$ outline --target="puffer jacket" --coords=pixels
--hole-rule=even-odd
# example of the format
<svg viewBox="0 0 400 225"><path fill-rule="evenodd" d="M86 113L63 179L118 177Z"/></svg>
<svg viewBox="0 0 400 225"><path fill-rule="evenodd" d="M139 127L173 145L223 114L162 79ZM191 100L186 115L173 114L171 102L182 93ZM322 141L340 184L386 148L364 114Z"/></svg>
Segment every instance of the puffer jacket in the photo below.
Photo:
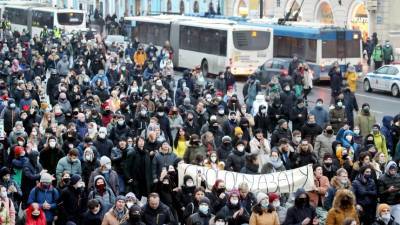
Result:
<svg viewBox="0 0 400 225"><path fill-rule="evenodd" d="M171 152L171 150L167 153L157 152L154 157L152 161L152 167L153 175L153 179L158 179L161 173L163 167L168 168L168 166L172 165L177 161L177 157L175 153Z"/></svg>
<svg viewBox="0 0 400 225"><path fill-rule="evenodd" d="M207 152L204 146L202 145L195 146L189 144L186 150L183 158L185 162L190 164L194 162L195 162L198 157L203 157L204 160L207 156L206 154Z"/></svg>
<svg viewBox="0 0 400 225"><path fill-rule="evenodd" d="M386 203L390 205L393 205L398 204L398 199L400 198L400 194L398 191L392 192L388 192L387 190L392 186L397 189L399 190L400 188L400 176L399 174L395 174L394 176L389 175L389 168L394 165L396 165L397 164L393 161L389 161L385 168L385 173L380 176L378 184L378 188L379 198L381 203Z"/></svg>
<svg viewBox="0 0 400 225"><path fill-rule="evenodd" d="M376 122L376 120L375 115L370 112L371 113L366 113L361 111L361 112L357 114L354 125L359 127L360 129L360 135L364 136L364 137L370 133L371 133L372 127Z"/></svg>
<svg viewBox="0 0 400 225"><path fill-rule="evenodd" d="M358 223L356 224L360 224L357 212L355 206L355 199L354 195L350 190L342 189L338 191L337 192L335 198L333 202L333 208L331 208L328 212L328 213L325 225L342 225L345 220L348 219L353 219ZM352 202L349 207L345 208L341 205L341 200L345 197L350 198Z"/></svg>
<svg viewBox="0 0 400 225"><path fill-rule="evenodd" d="M361 205L364 208L371 207L375 209L376 205L377 195L377 189L375 183L375 182L372 178L366 179L360 174L357 177L352 183L353 191L355 195L357 204Z"/></svg>
<svg viewBox="0 0 400 225"><path fill-rule="evenodd" d="M240 152L236 149L234 149L229 155L226 161L225 168L226 170L231 171L238 172L244 167L245 161L245 152Z"/></svg>
<svg viewBox="0 0 400 225"><path fill-rule="evenodd" d="M336 136L334 135L329 135L324 132L316 137L316 139L314 147L314 152L317 154L318 158L322 160L324 155L327 153L333 155L332 143L336 140Z"/></svg>
<svg viewBox="0 0 400 225"><path fill-rule="evenodd" d="M335 132L339 131L339 129L343 127L346 122L347 124L347 118L345 109L341 107L336 107L332 109L329 112L330 124L331 122L332 127Z"/></svg>
<svg viewBox="0 0 400 225"><path fill-rule="evenodd" d="M70 161L68 156L65 156L59 160L56 168L56 172L57 180L60 181L61 179L62 173L65 171L69 171L71 175L75 174L80 175L82 171L81 166L81 162L78 160L74 162Z"/></svg>

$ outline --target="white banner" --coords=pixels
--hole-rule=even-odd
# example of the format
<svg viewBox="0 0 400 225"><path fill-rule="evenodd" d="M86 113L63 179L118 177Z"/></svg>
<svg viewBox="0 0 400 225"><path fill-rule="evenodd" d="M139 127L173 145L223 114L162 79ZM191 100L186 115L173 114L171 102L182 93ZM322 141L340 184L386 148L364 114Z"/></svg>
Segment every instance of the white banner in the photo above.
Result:
<svg viewBox="0 0 400 225"><path fill-rule="evenodd" d="M290 193L294 192L299 188L303 188L307 191L311 191L314 184L314 178L311 164L296 169L273 173L268 174L252 175L221 170L216 170L194 165L182 163L178 165L179 186L183 185L183 177L186 175L190 175L196 184L201 181L200 176L206 181L207 188L211 190L212 187L217 179L225 180L226 189L230 190L238 187L241 183L245 182L249 185L250 191L256 192L260 191L268 193L270 192L285 193Z"/></svg>

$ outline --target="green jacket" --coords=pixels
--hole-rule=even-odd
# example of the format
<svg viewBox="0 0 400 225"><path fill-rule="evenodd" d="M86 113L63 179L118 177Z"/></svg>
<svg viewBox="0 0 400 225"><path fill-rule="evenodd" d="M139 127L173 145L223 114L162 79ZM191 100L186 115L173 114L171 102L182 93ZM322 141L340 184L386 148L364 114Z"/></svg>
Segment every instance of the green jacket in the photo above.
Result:
<svg viewBox="0 0 400 225"><path fill-rule="evenodd" d="M393 60L393 49L391 45L384 45L383 50L383 56L384 60L391 60L389 61Z"/></svg>
<svg viewBox="0 0 400 225"><path fill-rule="evenodd" d="M364 136L364 137L370 133L371 133L372 127L376 122L376 120L375 115L370 112L371 113L367 114L363 112L359 112L356 117L355 121L354 122L355 126L358 126L360 129L360 135Z"/></svg>
<svg viewBox="0 0 400 225"><path fill-rule="evenodd" d="M383 52L382 47L378 46L376 46L372 54L372 59L375 61L383 61Z"/></svg>

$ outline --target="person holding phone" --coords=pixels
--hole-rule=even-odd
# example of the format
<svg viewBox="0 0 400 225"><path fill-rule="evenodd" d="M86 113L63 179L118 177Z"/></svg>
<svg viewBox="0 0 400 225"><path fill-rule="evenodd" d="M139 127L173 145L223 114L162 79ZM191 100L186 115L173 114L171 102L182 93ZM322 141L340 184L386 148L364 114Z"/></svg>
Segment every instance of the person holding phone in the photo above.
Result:
<svg viewBox="0 0 400 225"><path fill-rule="evenodd" d="M378 190L380 203L385 203L392 206L392 210L391 214L395 219L397 223L400 221L400 204L398 200L398 193L400 189L400 175L396 172L398 172L398 166L393 160L387 163L385 169L385 173L380 176L378 184Z"/></svg>

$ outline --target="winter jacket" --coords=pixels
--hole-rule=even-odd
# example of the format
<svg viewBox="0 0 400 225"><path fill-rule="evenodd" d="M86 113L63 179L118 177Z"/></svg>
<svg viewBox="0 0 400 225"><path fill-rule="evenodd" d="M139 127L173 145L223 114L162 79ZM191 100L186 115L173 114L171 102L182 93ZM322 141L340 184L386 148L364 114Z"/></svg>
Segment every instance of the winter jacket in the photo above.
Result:
<svg viewBox="0 0 400 225"><path fill-rule="evenodd" d="M386 146L388 150L394 151L394 149L397 143L394 143L393 140L391 132L391 120L392 122L394 118L391 116L384 116L382 120L381 134L384 135L384 136L386 140Z"/></svg>
<svg viewBox="0 0 400 225"><path fill-rule="evenodd" d="M395 220L393 216L392 216L390 220L387 224L379 217L377 217L377 219L371 224L374 225L400 225L396 222L395 221Z"/></svg>
<svg viewBox="0 0 400 225"><path fill-rule="evenodd" d="M87 209L87 200L88 202L87 193L83 190L79 189L75 189L72 185L69 185L63 189L60 196L58 204L58 214L59 216L58 221L61 225L68 221L72 221L78 224L81 220L81 216Z"/></svg>
<svg viewBox="0 0 400 225"><path fill-rule="evenodd" d="M374 49L371 57L372 57L373 60L378 62L383 61L383 51L381 45L377 45Z"/></svg>
<svg viewBox="0 0 400 225"><path fill-rule="evenodd" d="M39 206L42 208L43 203L45 202L51 205L51 208L48 210L43 209L46 215L46 221L50 222L54 220L54 216L56 216L57 202L59 197L59 193L56 188L52 187L51 187L47 189L42 188L40 184L31 190L29 196L27 204L29 205L33 203L39 203Z"/></svg>
<svg viewBox="0 0 400 225"><path fill-rule="evenodd" d="M333 208L331 208L328 212L327 218L326 221L326 225L343 225L343 222L347 219L352 219L356 220L357 224L360 224L357 212L355 206L355 198L353 193L349 190L341 190L336 193L336 195L333 204ZM349 207L345 208L341 204L341 200L346 196L351 199L352 203Z"/></svg>
<svg viewBox="0 0 400 225"><path fill-rule="evenodd" d="M327 110L322 107L316 106L310 111L310 115L311 114L315 116L316 123L323 128L325 128L326 124L330 123L329 122L329 115Z"/></svg>
<svg viewBox="0 0 400 225"><path fill-rule="evenodd" d="M321 161L326 153L333 155L332 143L336 140L336 136L334 135L329 135L325 132L316 137L314 148L314 152L315 152L320 160Z"/></svg>
<svg viewBox="0 0 400 225"><path fill-rule="evenodd" d="M69 171L71 175L75 174L79 175L82 173L81 164L81 163L78 158L76 161L72 162L69 158L68 156L65 156L59 160L57 165L56 170L57 181L60 181L62 176L62 173L65 171Z"/></svg>
<svg viewBox="0 0 400 225"><path fill-rule="evenodd" d="M43 167L43 168L47 170L49 174L56 174L56 168L58 163L60 159L64 157L64 153L59 149L57 148L52 149L50 148L46 148L40 152L40 159L39 157L40 162Z"/></svg>
<svg viewBox="0 0 400 225"><path fill-rule="evenodd" d="M359 112L356 117L354 125L359 127L360 129L360 135L365 137L367 135L370 133L371 133L372 127L375 123L376 125L376 120L375 115L370 112L368 113L363 112Z"/></svg>
<svg viewBox="0 0 400 225"><path fill-rule="evenodd" d="M217 155L219 160L223 162L227 162L226 161L229 155L233 150L232 144L228 144L230 145L221 145L217 150Z"/></svg>
<svg viewBox="0 0 400 225"><path fill-rule="evenodd" d="M272 213L263 212L261 215L253 211L251 214L249 222L249 225L278 225L280 224L279 219L279 217L276 211L270 212Z"/></svg>
<svg viewBox="0 0 400 225"><path fill-rule="evenodd" d="M160 202L159 206L155 209L151 208L148 204L144 205L142 209L142 219L146 224L147 225L177 225L177 223L170 209L164 204Z"/></svg>
<svg viewBox="0 0 400 225"><path fill-rule="evenodd" d="M394 176L389 175L389 170L390 166L395 165L397 164L393 161L389 161L385 168L385 173L383 174L379 177L378 186L379 199L381 203L386 203L390 205L393 205L398 204L398 199L400 198L400 194L398 191L392 192L388 192L388 189L392 186L397 189L400 189L400 176L399 174L395 174Z"/></svg>
<svg viewBox="0 0 400 225"><path fill-rule="evenodd" d="M287 213L286 218L282 225L301 225L304 219L308 218L312 219L308 225L312 225L312 220L317 217L316 211L314 207L313 207L308 203L309 201L304 205L301 205L297 203L299 196L303 194L306 194L307 198L308 201L310 199L304 190L305 189L299 189L294 193L295 198L295 202L294 206L290 207L287 211Z"/></svg>
<svg viewBox="0 0 400 225"><path fill-rule="evenodd" d="M57 66L57 72L58 74L63 76L67 76L69 71L69 62L67 58L64 62L64 58L63 60L58 61Z"/></svg>
<svg viewBox="0 0 400 225"><path fill-rule="evenodd" d="M242 215L239 215L235 218L233 218L234 213L241 209L242 208L240 204L238 204L235 206L229 202L216 213L216 217L225 217L225 220L229 222L227 223L230 225L234 225L247 224L249 221L250 217L249 212L247 212L243 207L243 211Z"/></svg>
<svg viewBox="0 0 400 225"><path fill-rule="evenodd" d="M290 91L288 92L285 91L281 93L280 98L282 105L282 111L285 116L285 118L283 118L288 120L290 116L290 112L292 111L292 108L296 101L296 97L294 93Z"/></svg>
<svg viewBox="0 0 400 225"><path fill-rule="evenodd" d="M149 154L147 151L143 150L136 149L129 154L125 164L124 173L127 180L132 179L134 181L130 184L134 193L139 194L144 194L139 192L139 186L144 186L144 190L146 190L146 194L150 192L153 181L152 166Z"/></svg>
<svg viewBox="0 0 400 225"><path fill-rule="evenodd" d="M290 129L285 129L280 127L276 129L275 129L272 134L271 137L271 146L274 147L278 145L280 139L287 138L285 139L291 140L292 138L292 134Z"/></svg>
<svg viewBox="0 0 400 225"><path fill-rule="evenodd" d="M325 176L323 176L318 179L319 178L314 177L314 184L317 189L317 190L307 192L310 199L310 204L315 207L322 206L325 199L326 194L329 188L330 184L329 183L329 179Z"/></svg>
<svg viewBox="0 0 400 225"><path fill-rule="evenodd" d="M357 113L359 111L359 107L354 93L349 90L346 89L343 94L344 94L344 103L346 114L347 120L350 127L354 127L354 109Z"/></svg>
<svg viewBox="0 0 400 225"><path fill-rule="evenodd" d="M96 148L98 152L100 157L103 156L111 157L111 153L113 146L113 142L109 139L108 138L102 139L98 137L97 138L97 139L93 144Z"/></svg>
<svg viewBox="0 0 400 225"><path fill-rule="evenodd" d="M207 157L207 152L204 146L202 145L195 146L189 144L185 152L183 159L184 159L185 163L191 164L195 164L195 162L198 158L199 157L203 157L201 158L206 159Z"/></svg>
<svg viewBox="0 0 400 225"><path fill-rule="evenodd" d="M318 161L317 157L313 150L313 148L311 144L308 144L308 149L309 150L305 151L300 150L300 145L298 148L298 152L296 155L296 160L295 164L296 168L304 166L310 164L316 164Z"/></svg>
<svg viewBox="0 0 400 225"><path fill-rule="evenodd" d="M226 161L225 165L225 169L229 171L238 172L240 171L243 166L244 168L245 160L245 152L240 152L236 149L234 149L229 155Z"/></svg>
<svg viewBox="0 0 400 225"><path fill-rule="evenodd" d="M348 189L350 190L352 186L351 187L351 183L350 179L347 179L347 183L346 184L342 184L339 177L335 176L331 179L330 185L329 189L328 187L327 195L324 202L324 208L327 210L331 209L336 193L339 189Z"/></svg>
<svg viewBox="0 0 400 225"><path fill-rule="evenodd" d="M351 92L355 93L357 89L357 78L358 76L356 72L346 72L345 74L345 78L347 82L347 84L349 87Z"/></svg>
<svg viewBox="0 0 400 225"><path fill-rule="evenodd" d="M337 132L341 128L347 123L347 117L345 109L341 107L336 106L336 107L330 110L329 113L330 122L334 131Z"/></svg>
<svg viewBox="0 0 400 225"><path fill-rule="evenodd" d="M29 160L24 163L23 169L23 173L21 187L23 194L27 197L31 190L35 187L37 183L40 179L40 173L42 170L42 166L37 162L37 158L39 154L39 153L35 152L31 152L28 156Z"/></svg>
<svg viewBox="0 0 400 225"><path fill-rule="evenodd" d="M110 159L111 159L114 170L120 175L122 175L124 171L125 165L128 155L133 149L127 146L125 149L122 149L118 147L114 147L112 150Z"/></svg>
<svg viewBox="0 0 400 225"><path fill-rule="evenodd" d="M209 214L204 214L200 212L199 212L192 214L187 220L186 225L204 225L209 224L210 218L211 220L212 215L208 213Z"/></svg>
<svg viewBox="0 0 400 225"><path fill-rule="evenodd" d="M176 154L172 152L165 153L161 152L157 152L154 157L152 161L152 168L153 176L153 180L158 179L161 173L163 167L167 169L170 165L174 165L175 161L176 163L177 158Z"/></svg>
<svg viewBox="0 0 400 225"><path fill-rule="evenodd" d="M106 212L106 211L101 202L100 203L100 210L97 214L93 214L90 210L87 210L82 216L82 224L87 225L100 225L102 222L104 216Z"/></svg>
<svg viewBox="0 0 400 225"><path fill-rule="evenodd" d="M316 137L322 133L322 127L315 123L307 123L302 126L300 132L301 130L302 138L308 140L308 142L313 144L314 145Z"/></svg>
<svg viewBox="0 0 400 225"><path fill-rule="evenodd" d="M308 114L307 107L299 108L296 106L294 107L293 107L291 112L290 115L290 119L292 122L292 129L295 130L300 130L301 128L305 123L307 119Z"/></svg>
<svg viewBox="0 0 400 225"><path fill-rule="evenodd" d="M100 175L104 177L104 179L106 182L108 187L112 190L116 197L119 193L119 185L120 187L118 175L114 170L107 171L109 172L107 173L102 172L100 168L98 168L92 172L89 179L88 188L94 188L95 181L96 177Z"/></svg>
<svg viewBox="0 0 400 225"><path fill-rule="evenodd" d="M366 208L370 207L375 208L376 206L378 192L377 194L377 188L375 182L372 178L366 179L364 178L362 174L361 174L357 176L357 178L353 181L352 186L352 191L353 191L356 198L356 202L364 208Z"/></svg>
<svg viewBox="0 0 400 225"><path fill-rule="evenodd" d="M128 210L127 208L122 209L124 210L124 215L122 218L118 219L116 215L116 211L115 207L113 207L105 214L102 222L101 225L120 225L128 220L129 217Z"/></svg>

